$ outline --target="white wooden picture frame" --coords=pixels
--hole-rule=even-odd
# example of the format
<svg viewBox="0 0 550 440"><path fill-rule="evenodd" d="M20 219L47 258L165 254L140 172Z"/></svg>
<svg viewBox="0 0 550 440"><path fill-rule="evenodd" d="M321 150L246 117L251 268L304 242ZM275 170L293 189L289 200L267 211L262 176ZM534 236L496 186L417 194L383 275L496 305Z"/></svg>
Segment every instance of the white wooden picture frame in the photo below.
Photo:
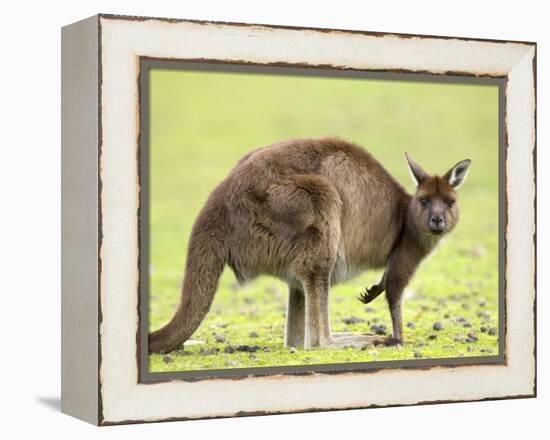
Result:
<svg viewBox="0 0 550 440"><path fill-rule="evenodd" d="M535 272L536 248L536 47L534 43L351 31L192 21L169 19L98 15L62 28L62 408L68 414L98 425L282 413L528 397L536 396ZM349 369L332 374L320 372L249 374L244 377L204 377L199 380L173 377L152 382L142 373L143 341L140 314L143 310L140 294L140 98L140 73L143 59L239 65L274 66L366 72L384 75L423 75L439 79L468 78L489 78L502 82L503 136L504 153L501 165L505 178L503 230L506 250L503 264L504 293L502 321L505 351L497 363L418 363L374 369Z"/></svg>

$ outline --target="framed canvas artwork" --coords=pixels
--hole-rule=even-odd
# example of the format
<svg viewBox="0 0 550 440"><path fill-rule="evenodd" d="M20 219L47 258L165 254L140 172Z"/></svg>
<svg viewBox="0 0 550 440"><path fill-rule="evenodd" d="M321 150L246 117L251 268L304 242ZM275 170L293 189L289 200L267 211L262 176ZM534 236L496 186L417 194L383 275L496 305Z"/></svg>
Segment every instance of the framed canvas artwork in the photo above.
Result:
<svg viewBox="0 0 550 440"><path fill-rule="evenodd" d="M62 411L98 425L528 397L536 395L535 277L536 197L536 44L523 42L105 15L98 15L62 28Z"/></svg>

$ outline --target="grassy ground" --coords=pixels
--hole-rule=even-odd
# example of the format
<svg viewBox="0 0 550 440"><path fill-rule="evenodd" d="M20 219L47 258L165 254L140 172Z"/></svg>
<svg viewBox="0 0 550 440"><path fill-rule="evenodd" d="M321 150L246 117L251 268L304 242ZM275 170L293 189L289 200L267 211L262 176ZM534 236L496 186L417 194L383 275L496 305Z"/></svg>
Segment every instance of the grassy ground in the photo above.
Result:
<svg viewBox="0 0 550 440"><path fill-rule="evenodd" d="M205 73L154 70L151 79L151 285L150 324L154 330L170 319L178 303L189 234L195 217L212 188L228 173L241 155L254 148L291 137L337 135L363 145L411 192L413 187L403 159L403 152L407 151L430 172L442 173L459 160L471 157L473 164L468 179L460 190L461 221L455 230L422 265L408 288L404 311L406 344L399 347L373 347L365 349L315 350L283 348L286 295L286 285L272 278L261 278L243 287L238 286L229 270L224 271L211 311L192 338L204 342L167 355L150 355L150 371L164 371L314 364L397 359L477 356L498 353L498 141L497 88L492 86L463 85L271 76L266 75ZM369 272L355 279L331 289L331 322L334 331L372 332L371 325L384 326L390 333L391 321L383 296L366 307L356 300L357 294L378 280L381 273ZM239 346L248 346L248 351L234 350ZM441 324L442 330L433 330L436 322Z"/></svg>

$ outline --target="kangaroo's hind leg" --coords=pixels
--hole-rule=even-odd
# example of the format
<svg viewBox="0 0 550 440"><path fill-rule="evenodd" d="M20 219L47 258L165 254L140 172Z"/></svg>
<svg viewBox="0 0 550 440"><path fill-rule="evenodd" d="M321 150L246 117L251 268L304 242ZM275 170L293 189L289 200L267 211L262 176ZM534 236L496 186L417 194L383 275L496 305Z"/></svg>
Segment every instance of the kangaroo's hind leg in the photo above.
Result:
<svg viewBox="0 0 550 440"><path fill-rule="evenodd" d="M308 348L330 345L332 341L328 310L329 282L336 260L340 238L340 224L341 202L339 194L330 182L325 177L314 175L295 175L271 191L269 201L275 216L281 219L286 232L281 241L290 245L292 258L287 267L289 275L301 285L302 296L291 289L290 293L286 343L291 343L290 338L294 336L294 342L302 342L301 335L303 325L303 347Z"/></svg>
<svg viewBox="0 0 550 440"><path fill-rule="evenodd" d="M294 287L289 287L289 293L287 311L287 320L285 334L285 346L290 347L304 347L305 327L305 297L302 289Z"/></svg>
<svg viewBox="0 0 550 440"><path fill-rule="evenodd" d="M378 344L383 344L386 340L374 335L348 333L334 334L331 331L328 301L329 295L329 287L328 276L312 276L304 280L305 300L305 335L304 346L306 349L319 347L328 348L337 348L350 347L361 348L367 345Z"/></svg>
<svg viewBox="0 0 550 440"><path fill-rule="evenodd" d="M331 333L329 314L329 293L331 274L336 262L340 242L341 212L342 204L339 194L330 181L319 175L293 175L271 186L268 190L267 205L270 209L273 234L271 238L277 245L271 245L271 249L288 249L281 261L291 258L284 266L289 277L298 281L302 286L303 298L291 290L289 301L289 312L287 323L286 345L301 342L301 330L300 323L304 322L303 343L304 348L327 347L338 347L362 344L366 342L342 338L334 339ZM299 320L303 312L304 320Z"/></svg>
<svg viewBox="0 0 550 440"><path fill-rule="evenodd" d="M329 286L328 277L322 275L309 277L304 281L305 299L305 335L304 348L327 347L333 345L333 339L331 334L328 305Z"/></svg>

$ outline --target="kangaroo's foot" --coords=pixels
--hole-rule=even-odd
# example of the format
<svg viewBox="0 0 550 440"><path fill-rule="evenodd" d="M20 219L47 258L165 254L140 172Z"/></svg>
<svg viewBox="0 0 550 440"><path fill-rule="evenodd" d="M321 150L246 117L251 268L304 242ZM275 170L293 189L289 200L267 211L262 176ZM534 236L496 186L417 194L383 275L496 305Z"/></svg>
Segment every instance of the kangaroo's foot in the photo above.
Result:
<svg viewBox="0 0 550 440"><path fill-rule="evenodd" d="M353 347L354 348L362 348L376 346L393 346L402 344L402 340L391 336L381 336L370 334L362 334L346 332L340 333L333 333L331 337L322 341L318 345L306 347L306 349L325 348L332 348L337 349Z"/></svg>
<svg viewBox="0 0 550 440"><path fill-rule="evenodd" d="M381 345L388 346L393 346L401 344L403 341L392 336L380 336L369 334L361 334L344 332L342 333L335 333L333 336L336 346L343 347L349 346L354 347L377 346Z"/></svg>

